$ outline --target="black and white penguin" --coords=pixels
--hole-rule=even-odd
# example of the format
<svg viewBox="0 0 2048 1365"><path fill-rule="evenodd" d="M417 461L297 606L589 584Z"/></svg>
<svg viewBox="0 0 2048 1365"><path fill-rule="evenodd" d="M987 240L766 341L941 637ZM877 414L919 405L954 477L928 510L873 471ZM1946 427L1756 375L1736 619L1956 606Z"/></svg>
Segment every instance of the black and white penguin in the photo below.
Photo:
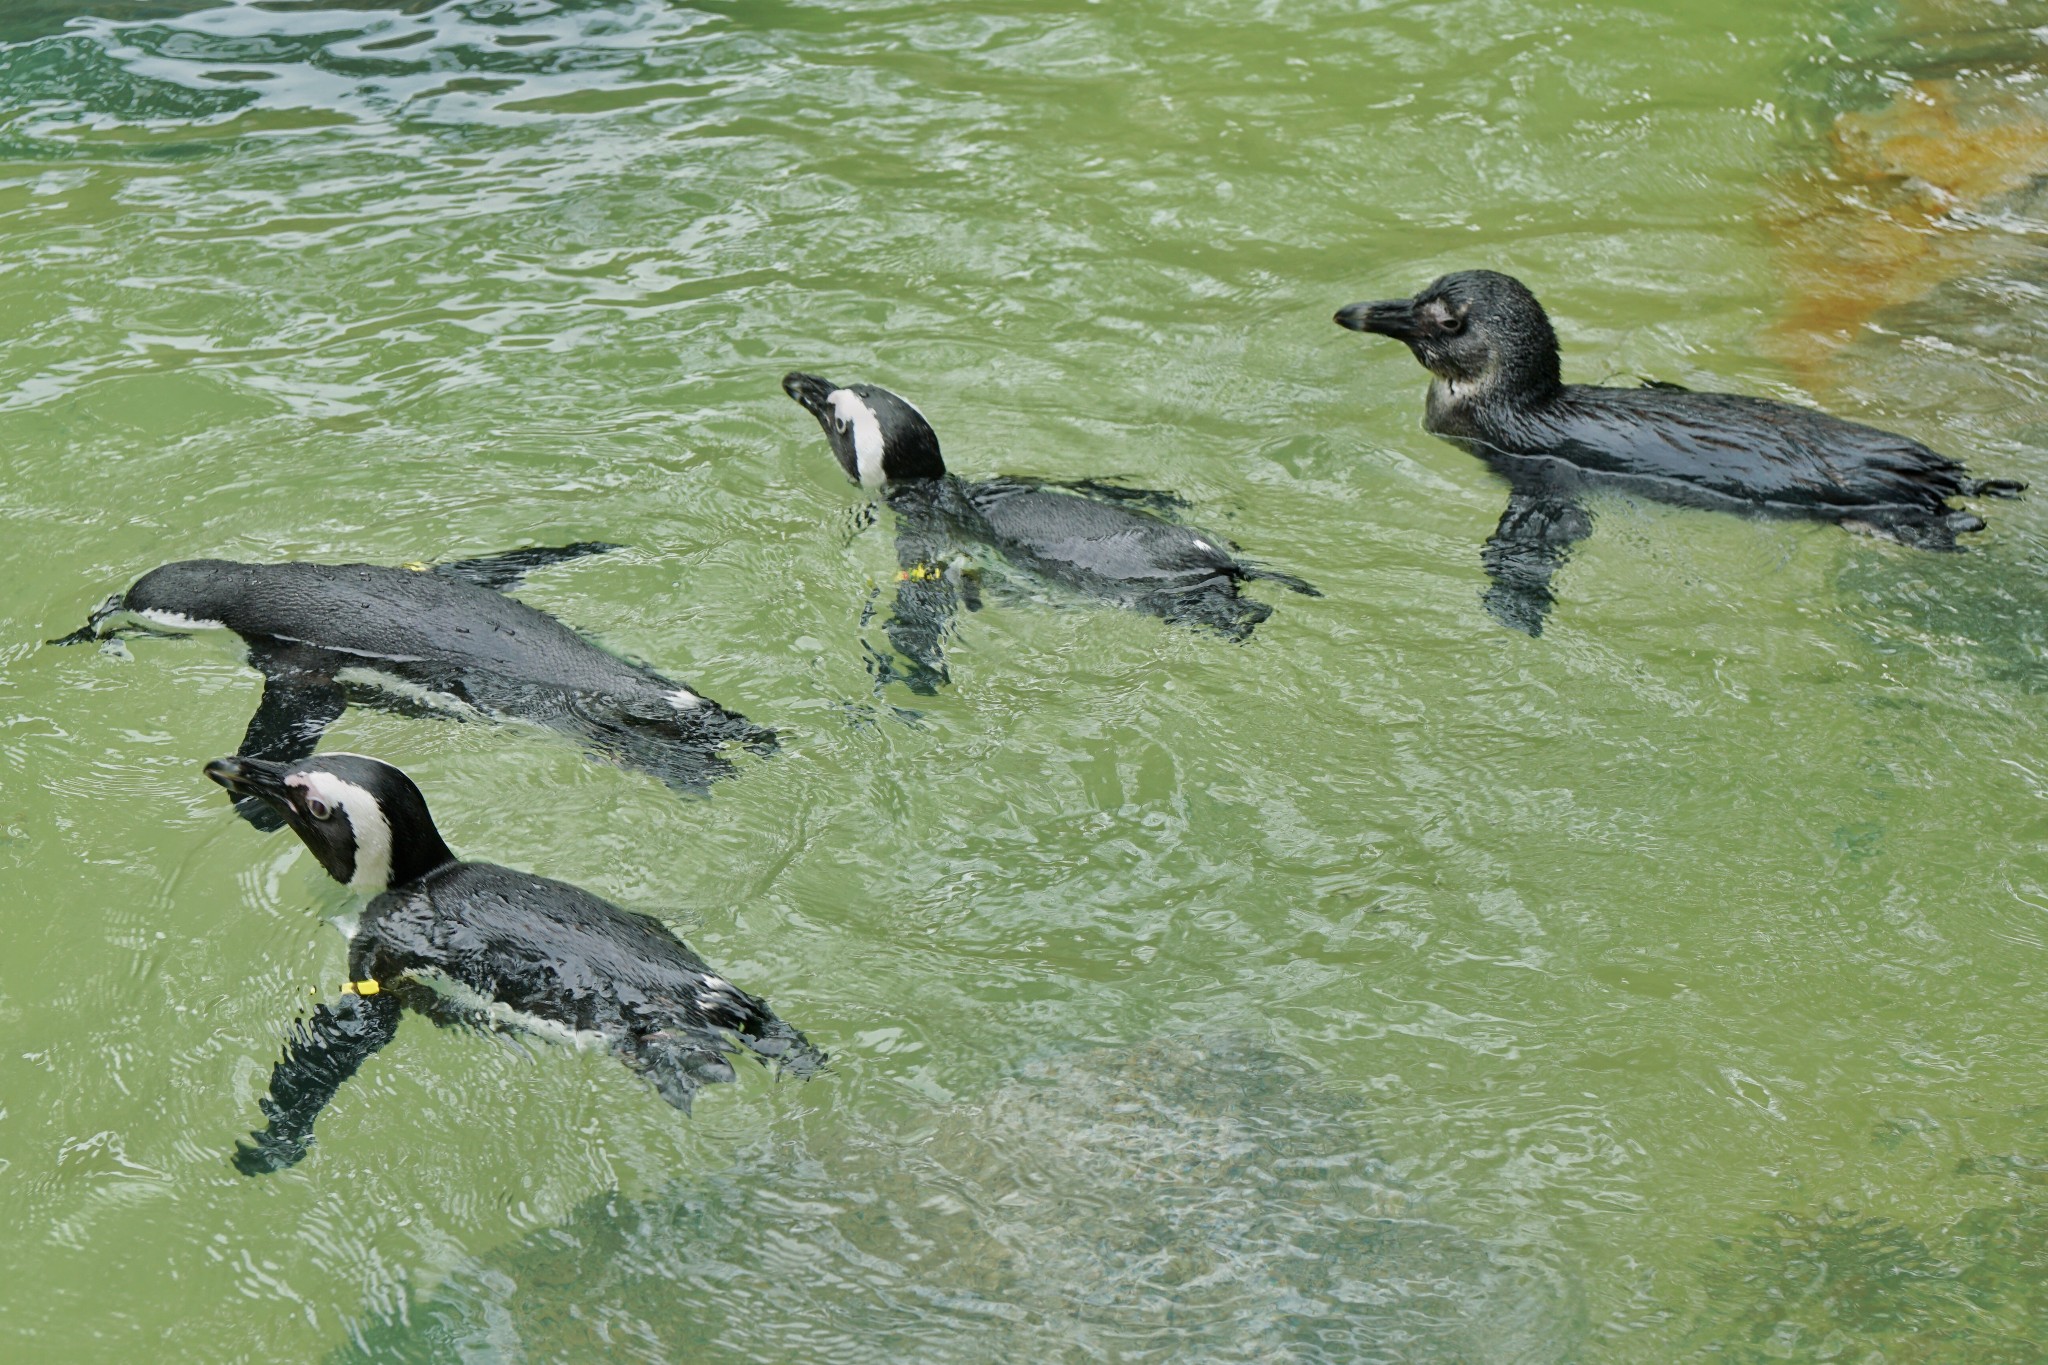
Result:
<svg viewBox="0 0 2048 1365"><path fill-rule="evenodd" d="M262 1105L268 1126L236 1149L235 1164L247 1175L282 1169L305 1157L317 1115L365 1059L393 1038L402 1007L441 1023L520 1031L608 1047L670 1103L685 1112L700 1085L734 1079L727 1054L743 1047L794 1075L809 1076L825 1056L760 1000L722 978L659 920L623 909L572 885L486 863L461 861L447 848L416 785L398 768L365 756L334 753L286 764L237 755L212 761L205 774L239 798L263 802L297 833L333 878L369 899L349 943L349 988L293 1029Z"/></svg>
<svg viewBox="0 0 2048 1365"><path fill-rule="evenodd" d="M900 590L887 634L913 670L902 677L914 690L929 693L948 679L939 646L958 599L978 609L971 570L974 549L986 547L1018 568L1100 599L1176 622L1209 628L1233 640L1243 640L1273 609L1238 593L1241 583L1264 578L1313 597L1319 592L1303 581L1236 559L1229 542L1140 508L1169 510L1187 505L1175 496L1092 481L1062 483L1013 476L970 482L948 474L935 433L919 409L892 392L870 384L838 385L814 375L794 371L783 378L783 390L816 418L847 477L880 495L897 516Z"/></svg>
<svg viewBox="0 0 2048 1365"><path fill-rule="evenodd" d="M1979 516L1947 506L1952 496L2017 496L2026 485L2014 480L1970 478L1962 464L1911 439L1786 403L1738 395L1694 392L1663 383L1624 388L1562 383L1557 339L1543 308L1520 280L1479 269L1442 276L1412 298L1351 304L1335 314L1339 326L1401 339L1431 375L1424 427L1486 460L1510 482L1510 503L1481 557L1492 582L1484 597L1490 612L1510 626L1538 635L1553 599L1549 579L1592 525L1580 499L1585 488L1614 485L1661 501L1829 521L1922 549L1955 551L1957 535L1984 529Z"/></svg>
<svg viewBox="0 0 2048 1365"><path fill-rule="evenodd" d="M537 547L428 568L294 562L261 564L199 559L160 566L96 609L86 627L56 643L73 643L133 629L178 632L220 627L240 635L266 684L238 753L285 762L312 754L324 729L353 701L407 713L526 720L570 734L600 757L649 773L678 791L702 792L710 781L735 771L719 749L734 741L764 754L775 748L775 734L672 680L593 645L553 617L503 594L532 569L614 548L589 541L561 547ZM259 827L276 829L275 819L260 802L237 805Z"/></svg>

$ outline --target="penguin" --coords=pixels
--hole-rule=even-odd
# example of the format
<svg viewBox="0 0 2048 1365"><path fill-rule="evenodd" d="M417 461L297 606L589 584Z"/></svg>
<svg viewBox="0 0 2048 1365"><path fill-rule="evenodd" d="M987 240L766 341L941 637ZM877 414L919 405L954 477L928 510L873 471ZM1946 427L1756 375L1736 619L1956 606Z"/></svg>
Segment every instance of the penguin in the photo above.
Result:
<svg viewBox="0 0 2048 1365"><path fill-rule="evenodd" d="M1238 592L1244 582L1267 579L1310 597L1322 595L1305 581L1236 559L1230 542L1160 516L1188 505L1173 495L1089 480L1065 482L1009 476L971 482L948 474L934 430L919 409L887 389L865 383L842 386L808 373L791 372L782 379L785 392L815 417L847 478L880 495L896 516L900 591L885 633L910 666L906 673L878 656L880 681L903 680L915 693L930 694L949 679L939 645L958 603L980 609L972 550L986 547L1016 568L1104 601L1243 641L1273 608Z"/></svg>
<svg viewBox="0 0 2048 1365"><path fill-rule="evenodd" d="M1543 309L1524 283L1503 273L1476 269L1442 276L1412 298L1350 304L1334 315L1340 327L1400 339L1431 374L1424 427L1491 464L1509 483L1510 502L1481 556L1491 583L1483 595L1487 610L1505 625L1538 636L1553 602L1550 579L1592 527L1581 497L1586 490L1609 485L1670 503L1826 521L1920 549L1954 552L1958 535L1984 529L1982 518L1947 505L1951 497L2017 497L2027 485L2017 480L1971 478L1961 463L1905 437L1787 403L1649 381L1641 389L1562 383L1557 338Z"/></svg>
<svg viewBox="0 0 2048 1365"><path fill-rule="evenodd" d="M204 774L239 799L263 802L302 839L331 877L368 899L349 941L349 983L336 1003L316 1005L311 1019L294 1025L261 1106L268 1125L237 1146L233 1164L248 1175L291 1167L307 1154L317 1115L368 1057L390 1041L406 1007L444 1026L459 1024L605 1046L685 1113L699 1086L735 1078L727 1055L743 1048L799 1078L814 1074L826 1057L759 999L721 977L658 919L622 909L576 886L483 862L460 861L445 844L415 783L399 769L372 757L333 753L288 763L237 755L208 762Z"/></svg>
<svg viewBox="0 0 2048 1365"><path fill-rule="evenodd" d="M238 634L266 684L238 753L287 762L313 754L323 731L353 702L402 712L526 720L572 735L598 756L648 773L681 793L703 793L711 781L736 771L719 750L732 741L764 754L776 749L776 735L661 674L596 647L553 617L504 595L531 570L616 548L593 541L558 547L534 547L431 567L185 560L155 568L95 610L84 628L52 644L69 644L137 630L175 633L218 627ZM237 806L258 828L277 829L276 817L259 801Z"/></svg>

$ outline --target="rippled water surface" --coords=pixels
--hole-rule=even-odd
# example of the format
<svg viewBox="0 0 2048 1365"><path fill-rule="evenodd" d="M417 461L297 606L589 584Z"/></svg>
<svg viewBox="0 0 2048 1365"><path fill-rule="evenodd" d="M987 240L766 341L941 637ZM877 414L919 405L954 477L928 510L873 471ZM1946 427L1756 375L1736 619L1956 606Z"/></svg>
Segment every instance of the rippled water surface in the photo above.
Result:
<svg viewBox="0 0 2048 1365"><path fill-rule="evenodd" d="M1967 555L1922 555L1826 528L1601 499L1541 640L1503 631L1481 609L1478 550L1505 498L1482 465L1419 430L1423 374L1400 347L1330 326L1332 309L1477 264L1523 275L1554 311L1573 380L1649 376L1820 403L2048 486L2042 199L2032 170L1901 218L1906 172L1843 172L1841 118L1941 117L2024 159L2044 61L2027 6L1587 3L578 3L573 0L17 0L0 11L0 1251L0 1331L14 1360L2033 1360L2048 1283L2048 747L2048 500L1992 505ZM262 685L229 640L138 638L124 652L43 647L142 570L177 557L429 561L592 537L626 549L535 575L522 597L781 732L783 747L697 800L586 757L551 731L350 710L326 740L410 769L457 850L576 881L665 920L834 1055L803 1085L751 1068L681 1118L609 1058L409 1023L338 1097L305 1164L259 1181L229 1167L289 1020L343 979L342 895L296 843L237 823L198 766L237 744ZM895 551L777 379L794 366L889 385L925 408L958 472L1127 478L1181 493L1193 519L1327 594L1292 597L1242 646L1013 582L949 642L954 685L931 699L873 681ZM1902 231L1909 271L1855 254Z"/></svg>

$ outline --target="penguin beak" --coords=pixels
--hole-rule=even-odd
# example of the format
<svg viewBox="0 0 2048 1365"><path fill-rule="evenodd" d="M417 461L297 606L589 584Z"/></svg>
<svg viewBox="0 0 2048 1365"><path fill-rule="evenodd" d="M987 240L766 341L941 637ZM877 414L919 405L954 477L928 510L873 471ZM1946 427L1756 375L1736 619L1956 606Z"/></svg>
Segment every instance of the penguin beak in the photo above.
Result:
<svg viewBox="0 0 2048 1365"><path fill-rule="evenodd" d="M255 798L281 809L287 805L288 795L284 780L287 765L241 756L232 756L216 759L206 764L204 771L206 776L239 798Z"/></svg>
<svg viewBox="0 0 2048 1365"><path fill-rule="evenodd" d="M788 395L821 421L826 420L832 411L828 396L839 388L829 381L814 375L794 371L783 376L782 387Z"/></svg>
<svg viewBox="0 0 2048 1365"><path fill-rule="evenodd" d="M1338 325L1354 331L1379 334L1410 342L1418 336L1418 318L1413 299L1353 303L1339 310L1333 318Z"/></svg>

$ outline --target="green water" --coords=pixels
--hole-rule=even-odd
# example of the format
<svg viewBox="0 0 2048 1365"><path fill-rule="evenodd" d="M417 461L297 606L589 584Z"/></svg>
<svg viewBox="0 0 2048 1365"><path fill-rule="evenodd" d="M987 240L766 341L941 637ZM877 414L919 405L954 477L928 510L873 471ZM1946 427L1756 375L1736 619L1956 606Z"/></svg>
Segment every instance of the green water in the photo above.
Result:
<svg viewBox="0 0 2048 1365"><path fill-rule="evenodd" d="M1883 96L1895 16L1822 4L1251 3L661 4L652 2L9 4L0 26L0 1244L0 1336L10 1360L2036 1360L2048 1345L2048 904L2046 503L1996 504L1967 556L1920 555L1827 529L1604 499L1540 641L1502 631L1481 610L1478 553L1505 493L1477 462L1419 430L1423 375L1401 348L1331 327L1333 308L1480 264L1530 279L1565 333L1569 379L1637 375L1821 401L2039 485L2048 351L1978 350L1977 329L2039 308L2017 252L1979 279L1968 308L1890 320L1804 387L1761 344L1786 291L1758 222L1769 177L1817 160L1835 106ZM682 1119L609 1058L408 1024L337 1098L304 1165L256 1182L229 1168L289 1020L343 979L342 895L296 843L237 823L198 766L238 743L261 686L229 641L138 639L129 655L41 646L142 570L176 557L441 559L594 536L628 549L535 576L522 597L781 732L783 750L691 801L540 730L348 711L325 745L380 754L415 774L457 850L575 881L665 919L835 1057L801 1086L752 1068ZM894 551L777 379L793 366L889 385L925 408L959 472L1124 477L1188 497L1193 518L1328 594L1291 597L1245 646L1046 594L962 618L943 695L876 694L862 655ZM2014 210L2005 240L2048 230Z"/></svg>

